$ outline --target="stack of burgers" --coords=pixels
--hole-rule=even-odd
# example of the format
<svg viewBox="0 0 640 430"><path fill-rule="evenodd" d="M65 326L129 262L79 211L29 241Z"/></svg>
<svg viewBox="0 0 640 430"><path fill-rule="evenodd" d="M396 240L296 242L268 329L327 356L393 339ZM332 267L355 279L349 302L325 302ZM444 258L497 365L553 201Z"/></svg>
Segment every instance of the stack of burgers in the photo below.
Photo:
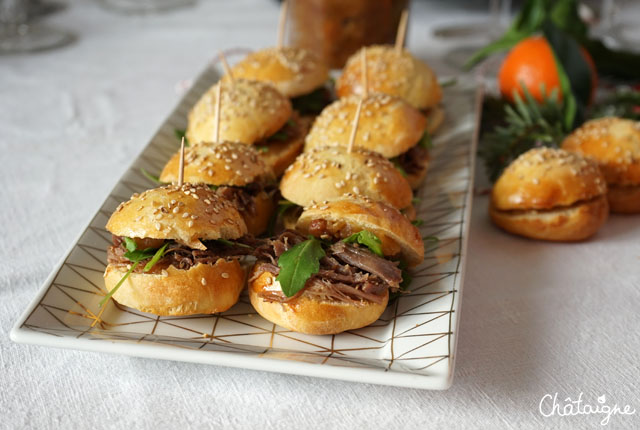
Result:
<svg viewBox="0 0 640 430"><path fill-rule="evenodd" d="M337 86L338 100L333 102L327 87L328 69L313 53L296 48L272 48L250 54L201 97L190 113L186 136L190 145L168 161L158 179L166 184L135 196L117 208L106 227L114 235L104 279L110 296L120 304L159 315L182 315L223 312L236 303L243 288L248 287L249 298L258 313L271 322L301 333L332 334L372 324L384 311L391 296L407 286L402 270L420 264L425 256L422 238L414 223L413 192L425 178L429 159L430 137L442 120L441 91L431 70L405 50L398 51L390 47L374 47L367 58L368 84L364 92L354 79L356 59L349 61Z"/></svg>

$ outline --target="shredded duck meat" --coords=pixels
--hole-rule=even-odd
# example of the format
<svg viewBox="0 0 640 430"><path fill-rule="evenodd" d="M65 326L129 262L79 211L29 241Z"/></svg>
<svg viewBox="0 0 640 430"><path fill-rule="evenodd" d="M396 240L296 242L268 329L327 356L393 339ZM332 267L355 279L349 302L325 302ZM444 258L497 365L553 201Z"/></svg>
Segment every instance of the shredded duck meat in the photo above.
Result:
<svg viewBox="0 0 640 430"><path fill-rule="evenodd" d="M396 264L377 256L365 249L339 241L328 247L325 251L326 255L320 261L320 270L308 280L304 288L292 297L286 297L280 290L266 290L261 293L261 297L268 301L287 302L305 294L319 299L351 303L361 306L366 301L377 303L382 303L385 292L389 289L396 291L402 281L401 271ZM281 254L293 246L306 240L304 236L294 231L288 230L277 237L268 241L256 249L254 254L261 262L252 280L256 278L266 271L276 275L280 272L276 262Z"/></svg>
<svg viewBox="0 0 640 430"><path fill-rule="evenodd" d="M239 244L229 245L214 241L205 241L203 242L208 249L202 250L193 249L175 242L171 242L167 247L165 254L152 268L148 273L158 273L170 266L173 266L179 269L187 270L197 264L214 264L220 259L238 258L246 255L250 255L253 251L253 247L256 246L256 240L250 237L245 237L234 241ZM122 237L114 235L112 237L113 245L107 249L107 257L108 263L117 266L128 266L132 264L132 261L125 257L127 251L123 243ZM145 265L151 258L140 262L134 270L135 273L142 273Z"/></svg>
<svg viewBox="0 0 640 430"><path fill-rule="evenodd" d="M407 174L415 174L421 172L427 164L429 159L429 151L419 145L415 145L407 151L396 158L397 162Z"/></svg>

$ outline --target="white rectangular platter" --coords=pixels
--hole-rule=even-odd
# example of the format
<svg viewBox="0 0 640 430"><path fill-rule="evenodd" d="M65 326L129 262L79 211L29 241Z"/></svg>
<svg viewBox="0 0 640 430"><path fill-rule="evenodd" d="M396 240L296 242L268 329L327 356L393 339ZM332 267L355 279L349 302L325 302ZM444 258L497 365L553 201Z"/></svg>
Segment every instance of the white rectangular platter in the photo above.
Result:
<svg viewBox="0 0 640 430"><path fill-rule="evenodd" d="M444 92L445 122L433 140L432 161L426 182L418 192L418 217L424 221L420 229L424 237L435 236L439 241L425 240L426 259L414 272L410 292L391 302L381 319L369 327L331 336L308 336L289 331L266 321L255 312L244 293L236 306L221 314L183 317L160 317L130 309L111 301L101 309L99 302L106 293L102 276L106 263L106 249L111 242L111 235L103 228L113 210L133 194L155 186L139 171L159 172L179 146L174 130L185 128L188 111L220 75L208 67L196 81L177 107L114 188L80 237L43 285L39 293L12 329L11 338L15 341L56 347L124 354L142 357L229 366L354 381L429 389L447 389L451 384L456 354L456 342L465 265L481 94L474 82L459 82Z"/></svg>

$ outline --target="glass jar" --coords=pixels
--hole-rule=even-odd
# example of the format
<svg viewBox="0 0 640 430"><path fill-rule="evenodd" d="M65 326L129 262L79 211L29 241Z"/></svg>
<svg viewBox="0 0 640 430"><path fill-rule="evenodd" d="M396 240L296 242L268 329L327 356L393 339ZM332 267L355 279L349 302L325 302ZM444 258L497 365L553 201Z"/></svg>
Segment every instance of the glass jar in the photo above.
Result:
<svg viewBox="0 0 640 430"><path fill-rule="evenodd" d="M402 11L409 4L407 0L289 0L288 35L289 45L306 48L315 52L319 55L333 68L342 68L349 56L361 47L376 44L393 44Z"/></svg>

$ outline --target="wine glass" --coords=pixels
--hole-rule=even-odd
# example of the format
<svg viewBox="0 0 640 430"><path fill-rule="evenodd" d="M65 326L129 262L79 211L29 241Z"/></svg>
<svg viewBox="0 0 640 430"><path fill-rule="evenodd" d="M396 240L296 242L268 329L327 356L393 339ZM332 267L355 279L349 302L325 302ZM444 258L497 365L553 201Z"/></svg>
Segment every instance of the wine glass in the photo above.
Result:
<svg viewBox="0 0 640 430"><path fill-rule="evenodd" d="M68 32L52 28L40 22L34 22L29 19L29 0L0 0L0 54L18 53L25 52L46 50L66 45L75 39L73 35Z"/></svg>

